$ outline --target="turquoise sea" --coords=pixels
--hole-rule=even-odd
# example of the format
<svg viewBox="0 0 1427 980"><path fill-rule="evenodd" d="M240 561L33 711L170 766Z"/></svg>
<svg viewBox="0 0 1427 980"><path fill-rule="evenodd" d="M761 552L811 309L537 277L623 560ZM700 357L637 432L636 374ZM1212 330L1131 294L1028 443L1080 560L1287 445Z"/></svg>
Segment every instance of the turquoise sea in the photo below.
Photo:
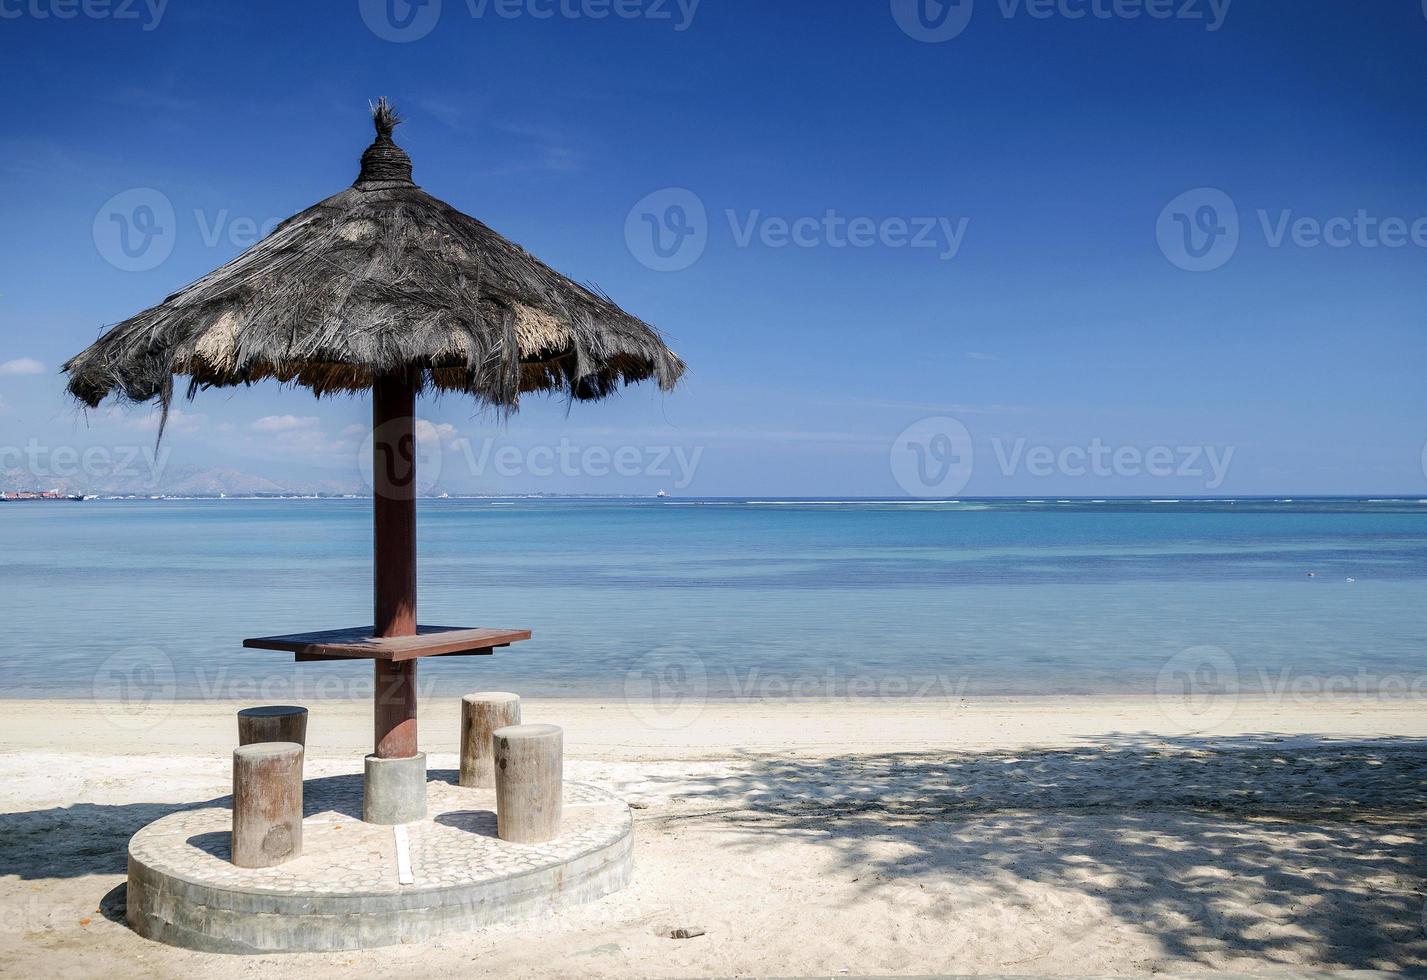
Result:
<svg viewBox="0 0 1427 980"><path fill-rule="evenodd" d="M427 661L421 675L427 692L509 688L533 696L656 697L671 687L715 697L1151 692L1167 662L1183 651L1210 646L1227 652L1245 690L1346 680L1359 689L1427 688L1427 500L1054 501L915 502L752 500L479 499L420 502L420 619L439 625L529 627L536 638L488 657ZM130 697L136 684L179 697L274 699L363 694L367 664L294 664L282 654L241 650L243 637L370 623L370 502L359 500L154 500L0 504L6 696Z"/></svg>

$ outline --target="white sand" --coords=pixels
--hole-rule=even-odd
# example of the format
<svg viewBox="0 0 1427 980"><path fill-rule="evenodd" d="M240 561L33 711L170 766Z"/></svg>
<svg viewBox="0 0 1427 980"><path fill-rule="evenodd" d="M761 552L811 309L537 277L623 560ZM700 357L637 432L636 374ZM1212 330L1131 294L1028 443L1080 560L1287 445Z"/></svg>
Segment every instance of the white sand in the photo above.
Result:
<svg viewBox="0 0 1427 980"><path fill-rule="evenodd" d="M1427 703L1408 701L1243 702L1211 735L1185 735L1153 699L1026 698L923 702L713 704L668 715L649 706L568 701L526 702L525 717L566 727L567 775L617 791L637 806L636 882L616 896L544 920L447 937L437 942L356 953L229 958L189 953L136 938L120 922L125 842L134 829L175 807L226 793L237 704L164 704L134 711L90 702L6 701L0 715L0 976L128 975L642 976L1196 972L1207 970L1401 969L1427 966L1424 902L1427 845ZM368 705L326 701L311 707L309 773L357 772L371 735ZM425 706L422 740L433 768L454 768L459 706L447 699ZM673 941L660 934L675 926L702 926L704 937Z"/></svg>

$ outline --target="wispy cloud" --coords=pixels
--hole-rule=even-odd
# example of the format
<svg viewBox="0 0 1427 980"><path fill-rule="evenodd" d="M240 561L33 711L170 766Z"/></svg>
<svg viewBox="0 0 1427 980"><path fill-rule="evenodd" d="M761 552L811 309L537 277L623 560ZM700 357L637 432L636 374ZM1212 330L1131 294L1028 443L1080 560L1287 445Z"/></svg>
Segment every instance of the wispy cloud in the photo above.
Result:
<svg viewBox="0 0 1427 980"><path fill-rule="evenodd" d="M45 366L40 361L26 357L0 362L0 376L16 376L39 375L45 373Z"/></svg>
<svg viewBox="0 0 1427 980"><path fill-rule="evenodd" d="M127 412L123 408L116 406L111 408L104 414L103 419L130 429L145 432L157 432L162 420L162 412L156 409L152 409L142 414ZM208 423L208 415L191 413L175 408L170 410L165 431L169 434L191 433L204 430Z"/></svg>
<svg viewBox="0 0 1427 980"><path fill-rule="evenodd" d="M1030 406L1015 404L973 404L929 401L908 401L850 397L841 399L820 399L809 402L840 407L856 407L928 414L969 415L1019 415L1031 412Z"/></svg>
<svg viewBox="0 0 1427 980"><path fill-rule="evenodd" d="M482 176L504 176L528 172L570 173L583 169L587 155L581 148L591 141L587 138L559 127L521 122L517 123L495 123L491 127L513 144L512 155L516 158L482 173Z"/></svg>
<svg viewBox="0 0 1427 980"><path fill-rule="evenodd" d="M466 106L450 101L432 98L427 96L414 99L415 107L449 128L456 129L461 126L466 114Z"/></svg>
<svg viewBox="0 0 1427 980"><path fill-rule="evenodd" d="M126 86L102 93L99 97L103 101L114 105L147 110L155 110L167 112L183 112L196 108L201 104L198 100L151 88L143 88L136 86Z"/></svg>
<svg viewBox="0 0 1427 980"><path fill-rule="evenodd" d="M968 351L964 353L964 357L968 359L982 361L999 361L1000 357L995 354L977 351Z"/></svg>
<svg viewBox="0 0 1427 980"><path fill-rule="evenodd" d="M281 433L314 429L319 426L320 420L315 417L300 417L292 415L277 415L262 417L251 423L250 427L253 431L265 433Z"/></svg>

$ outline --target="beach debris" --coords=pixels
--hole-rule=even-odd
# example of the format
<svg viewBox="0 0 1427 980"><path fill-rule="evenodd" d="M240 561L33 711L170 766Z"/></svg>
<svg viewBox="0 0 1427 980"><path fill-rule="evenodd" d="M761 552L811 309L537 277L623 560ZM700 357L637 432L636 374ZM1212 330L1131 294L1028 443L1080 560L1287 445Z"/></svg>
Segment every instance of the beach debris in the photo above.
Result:
<svg viewBox="0 0 1427 980"><path fill-rule="evenodd" d="M611 942L575 952L570 955L577 956L590 956L609 955L619 953L621 950L620 944Z"/></svg>
<svg viewBox="0 0 1427 980"><path fill-rule="evenodd" d="M705 928L700 926L684 926L674 928L669 930L664 934L667 938L679 940L695 938L706 934Z"/></svg>

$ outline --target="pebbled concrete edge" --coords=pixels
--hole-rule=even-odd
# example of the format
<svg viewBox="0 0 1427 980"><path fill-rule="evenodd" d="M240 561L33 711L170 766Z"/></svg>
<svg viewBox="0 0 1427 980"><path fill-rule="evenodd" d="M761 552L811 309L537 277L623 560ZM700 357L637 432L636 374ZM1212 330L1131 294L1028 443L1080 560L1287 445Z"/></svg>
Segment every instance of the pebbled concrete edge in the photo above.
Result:
<svg viewBox="0 0 1427 980"><path fill-rule="evenodd" d="M171 945L204 952L244 954L356 950L421 941L449 932L530 918L565 907L594 901L627 886L633 874L633 817L627 810L623 834L608 844L561 863L512 876L471 884L428 889L415 888L388 895L279 895L188 881L153 870L129 855L126 922L141 936Z"/></svg>

